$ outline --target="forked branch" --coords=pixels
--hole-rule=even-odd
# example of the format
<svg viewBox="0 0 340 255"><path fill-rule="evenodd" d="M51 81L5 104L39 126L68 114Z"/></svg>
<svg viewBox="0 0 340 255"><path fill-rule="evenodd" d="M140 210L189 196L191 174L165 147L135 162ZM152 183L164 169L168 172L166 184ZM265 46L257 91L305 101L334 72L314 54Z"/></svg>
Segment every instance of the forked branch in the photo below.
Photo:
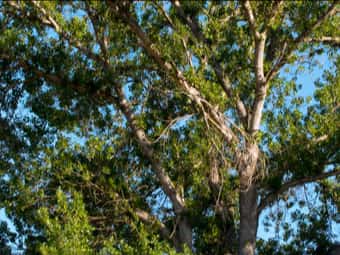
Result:
<svg viewBox="0 0 340 255"><path fill-rule="evenodd" d="M186 25L189 27L191 32L197 40L199 42L204 44L206 48L210 51L208 55L201 58L208 59L208 61L211 65L218 79L218 81L224 91L229 98L236 97L236 109L238 113L240 119L242 123L246 126L247 120L247 111L245 106L241 99L234 92L231 86L231 83L229 78L225 73L222 67L215 57L211 50L208 42L200 28L198 22L187 15L185 13L183 9L179 0L173 0L172 2L175 8L178 15L184 20Z"/></svg>
<svg viewBox="0 0 340 255"><path fill-rule="evenodd" d="M226 123L224 114L219 111L217 107L214 106L205 99L197 89L188 82L181 71L172 63L164 59L161 53L157 47L139 25L135 19L130 13L124 10L119 8L119 5L109 2L113 12L120 16L125 23L129 26L131 30L136 36L138 38L141 45L147 53L163 70L165 72L170 75L173 79L179 86L190 98L195 104L202 112L202 114L206 115L216 129L219 130L224 137L227 143L237 140L236 136L229 126Z"/></svg>
<svg viewBox="0 0 340 255"><path fill-rule="evenodd" d="M104 91L109 93L102 96L110 97L110 98L123 113L138 143L141 147L143 153L150 161L157 177L165 194L168 196L173 204L175 212L179 213L183 211L185 206L183 198L177 191L174 185L162 165L162 163L155 155L155 153L152 147L152 143L149 139L144 130L138 126L135 116L132 111L132 108L126 99L121 89L121 84L116 84L113 80L113 89L115 90L117 97L113 97L110 91ZM76 48L81 52L94 61L102 65L105 70L112 67L108 65L107 60L89 50L89 49L83 47L79 41L66 34L62 31L61 27L51 15L42 7L38 1L31 1L35 8L36 8L44 15L36 17L30 16L33 18L40 20L46 25L54 29L59 35L63 39L68 41L70 45ZM36 70L35 71L37 75L45 78L50 83L55 85L64 84L59 77ZM12 5L16 8L20 10L20 6ZM74 87L74 89L80 89L78 87ZM99 93L105 93L100 91L99 91Z"/></svg>

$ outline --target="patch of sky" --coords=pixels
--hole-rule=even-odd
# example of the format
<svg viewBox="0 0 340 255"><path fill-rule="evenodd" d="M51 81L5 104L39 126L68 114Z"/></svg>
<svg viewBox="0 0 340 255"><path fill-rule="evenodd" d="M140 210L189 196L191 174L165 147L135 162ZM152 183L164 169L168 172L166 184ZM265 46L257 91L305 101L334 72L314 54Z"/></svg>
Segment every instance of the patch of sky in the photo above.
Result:
<svg viewBox="0 0 340 255"><path fill-rule="evenodd" d="M302 61L300 62L298 61L293 64L283 66L279 74L280 78L285 80L285 82L292 82L296 84L298 90L291 92L287 97L286 95L284 104L291 110L296 109L304 115L308 114L308 107L316 103L313 97L316 90L315 82L320 81L324 81L323 77L324 71L334 71L335 69L334 63L331 60L328 52L324 52L323 54L314 56L312 60L308 62ZM275 92L268 96L268 98L265 104L265 111L269 111L276 116L282 114L281 109L276 107L277 97ZM293 104L296 99L303 100L301 104L297 106ZM268 127L263 124L261 130L266 131ZM303 60L305 56L301 55L299 57ZM274 134L274 136L274 142L276 139ZM281 87L277 88L281 90Z"/></svg>
<svg viewBox="0 0 340 255"><path fill-rule="evenodd" d="M5 209L4 208L0 208L0 223L3 222L5 222L10 231L17 234L16 228L15 227L13 223L9 218L6 213ZM11 241L10 246L13 249L11 250L15 250L17 245L16 243L12 243ZM1 238L1 234L0 232L0 236Z"/></svg>
<svg viewBox="0 0 340 255"><path fill-rule="evenodd" d="M322 203L320 199L319 194L315 192L315 184L310 183L298 188L291 189L288 193L295 195L286 201L280 200L276 202L261 213L259 221L258 234L258 238L266 240L273 239L279 241L279 244L287 244L293 240L293 235L298 233L299 227L297 221L293 219L293 215L297 212L306 215L311 214ZM340 224L331 219L329 233L332 241L335 243L340 241ZM287 225L288 224L289 228L293 230L292 235L289 236L287 240L283 240L284 232L284 225ZM271 217L273 216L277 217L278 215L282 216L280 220L276 222L271 222ZM333 214L337 212L335 206L330 206L330 210L334 210ZM290 203L295 204L290 208L286 207ZM310 223L306 221L305 223Z"/></svg>
<svg viewBox="0 0 340 255"><path fill-rule="evenodd" d="M280 76L288 80L292 80L294 79L299 88L298 92L292 97L286 99L291 102L292 102L293 97L298 96L304 98L310 97L313 100L309 103L315 103L313 96L316 90L315 83L318 81L323 81L323 73L328 70L332 70L334 68L334 64L330 60L326 52L321 55L314 57L310 63L301 63L301 65L295 65L283 67L283 70L288 69L290 70L288 72L284 71L280 73ZM307 114L307 104L302 104L299 108L302 112L302 113Z"/></svg>
<svg viewBox="0 0 340 255"><path fill-rule="evenodd" d="M290 82L293 78L296 83L301 85L299 90L295 94L290 96L286 99L288 104L291 103L292 99L297 96L304 97L302 98L312 97L316 89L315 82L319 80L323 80L322 76L325 71L330 70L334 70L334 64L331 62L327 53L316 56L312 61L310 66L308 63L303 63L300 65L292 64L294 65L287 65L283 67L281 72L280 72L279 76ZM275 228L266 229L266 225L262 224L265 218L273 209L269 208L264 211L260 216L259 222L260 222L258 230L258 237L267 240L276 236ZM332 231L334 235L334 241L340 241L340 224L333 221L331 225ZM296 223L288 216L285 221L292 225L293 229L297 230L298 227ZM303 104L298 108L303 114L307 114L307 104ZM313 190L312 190L315 186L315 184L307 184L307 193L313 194ZM289 208L289 213L300 208L296 205L290 209ZM321 204L320 200L315 200L317 206ZM282 228L278 234L282 237ZM267 106L268 109L276 109L273 107ZM296 188L297 192L302 188ZM316 103L313 99L311 103ZM302 209L307 213L306 209Z"/></svg>
<svg viewBox="0 0 340 255"><path fill-rule="evenodd" d="M72 5L69 4L63 5L63 8L62 13L64 17L67 21L71 21L72 19L76 17L78 18L82 18L88 15L87 14L83 9L79 8L74 8L73 5L78 5L78 6L76 7L79 7L80 2L81 3L84 1L73 1Z"/></svg>

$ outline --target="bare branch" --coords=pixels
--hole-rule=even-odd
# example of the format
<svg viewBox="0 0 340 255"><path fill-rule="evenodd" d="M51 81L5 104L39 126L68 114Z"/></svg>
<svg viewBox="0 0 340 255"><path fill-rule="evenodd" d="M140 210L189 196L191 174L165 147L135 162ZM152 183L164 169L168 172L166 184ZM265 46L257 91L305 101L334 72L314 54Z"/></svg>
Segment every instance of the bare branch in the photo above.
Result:
<svg viewBox="0 0 340 255"><path fill-rule="evenodd" d="M250 131L253 133L259 129L264 101L265 95L266 97L267 84L279 71L286 61L291 55L301 42L308 40L308 36L318 27L322 24L322 22L334 13L336 5L334 2L329 8L326 13L319 18L310 28L304 31L300 36L290 43L284 42L278 59L271 70L264 76L263 69L263 54L265 44L261 45L260 36L257 35L255 30L255 37L260 39L255 40L256 46L255 52L256 56L256 70L257 82L256 97L253 108L253 112L251 121L250 126ZM250 24L255 22L252 18L251 13L251 9L245 3L245 7L248 13L248 19L251 27L255 26ZM265 39L261 42L265 43ZM266 29L263 35L265 36Z"/></svg>
<svg viewBox="0 0 340 255"><path fill-rule="evenodd" d="M327 135L322 135L322 136L312 139L312 140L313 143L317 143L322 142L328 139L329 136Z"/></svg>
<svg viewBox="0 0 340 255"><path fill-rule="evenodd" d="M137 121L132 111L132 108L127 100L126 100L121 87L116 85L115 90L118 96L117 104L121 110L124 114L138 142L141 147L143 153L151 162L154 170L159 180L164 191L169 197L173 204L176 213L181 213L184 209L185 205L184 200L177 191L169 176L168 176L159 159L156 158L154 151L152 147L152 143L147 136L144 130L138 127Z"/></svg>
<svg viewBox="0 0 340 255"><path fill-rule="evenodd" d="M54 27L57 32L57 33L61 33L62 31L61 27L58 24L53 17L49 15L47 11L41 6L39 1L31 0L32 4L45 16L45 22L46 24L50 24L50 26Z"/></svg>
<svg viewBox="0 0 340 255"><path fill-rule="evenodd" d="M262 117L262 113L265 99L267 91L267 83L266 79L264 75L264 54L266 38L266 30L261 33L257 30L256 22L251 5L249 1L244 1L243 6L249 25L255 39L255 69L256 85L255 100L252 107L252 112L250 118L250 122L248 126L248 129L252 135L256 133L259 130Z"/></svg>
<svg viewBox="0 0 340 255"><path fill-rule="evenodd" d="M252 107L252 112L250 121L248 129L252 135L259 130L262 116L262 112L267 91L267 83L264 74L263 64L264 62L264 54L265 42L266 38L265 34L260 34L260 38L255 40L255 67L256 87L255 100Z"/></svg>
<svg viewBox="0 0 340 255"><path fill-rule="evenodd" d="M263 68L264 52L266 37L266 31L265 31L261 33L257 30L256 21L249 1L244 1L243 4L247 19L255 39L255 71L257 87L264 86L266 81L265 80Z"/></svg>
<svg viewBox="0 0 340 255"><path fill-rule="evenodd" d="M339 110L340 106L340 103L337 103L331 110L332 114L333 113Z"/></svg>
<svg viewBox="0 0 340 255"><path fill-rule="evenodd" d="M329 172L325 172L315 176L311 176L305 177L301 179L291 181L283 184L280 189L274 192L270 193L264 198L262 200L258 208L258 211L261 212L262 210L268 206L277 199L282 194L290 189L303 184L319 181L329 177L336 176L340 174L340 170L339 168Z"/></svg>
<svg viewBox="0 0 340 255"><path fill-rule="evenodd" d="M155 1L154 3L153 1L153 3L160 12L166 19L166 20L173 29L175 29L175 24L174 22L164 9L162 5L162 2Z"/></svg>
<svg viewBox="0 0 340 255"><path fill-rule="evenodd" d="M179 0L173 0L172 2L175 7L178 14L184 19L185 19L186 23L190 28L195 37L201 42L205 42L206 44L206 40L205 38L199 27L199 25L196 20L185 14L184 10L182 8Z"/></svg>
<svg viewBox="0 0 340 255"><path fill-rule="evenodd" d="M8 4L16 9L19 9L20 7L17 2L18 1L14 1L10 0L11 1L7 1Z"/></svg>
<svg viewBox="0 0 340 255"><path fill-rule="evenodd" d="M164 138L164 136L170 128L178 122L182 120L185 120L190 118L194 115L192 114L186 114L186 115L178 117L170 121L170 122L164 129L158 137L159 138L157 138L151 143L157 143L163 136Z"/></svg>

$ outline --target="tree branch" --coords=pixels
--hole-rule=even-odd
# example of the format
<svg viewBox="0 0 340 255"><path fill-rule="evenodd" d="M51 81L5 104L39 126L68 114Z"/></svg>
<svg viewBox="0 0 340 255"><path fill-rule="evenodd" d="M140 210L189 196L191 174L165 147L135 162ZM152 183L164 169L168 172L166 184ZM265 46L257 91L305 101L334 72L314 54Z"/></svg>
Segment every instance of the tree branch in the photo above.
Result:
<svg viewBox="0 0 340 255"><path fill-rule="evenodd" d="M164 9L161 4L156 1L153 3L160 12L165 18L167 22L171 27L172 29L176 30L176 27L174 22ZM187 38L185 38L181 37L180 39L181 41L186 54L188 64L189 64L192 69L194 66L192 60L192 55L190 51L188 50L187 45Z"/></svg>
<svg viewBox="0 0 340 255"><path fill-rule="evenodd" d="M22 16L17 18L26 18L30 20L37 20L41 22L41 24L45 25L55 30L58 35L63 39L67 41L76 48L86 55L92 59L96 61L101 61L101 60L100 56L94 53L89 49L83 46L81 42L76 40L72 40L69 35L64 32L62 28L57 22L47 11L47 10L40 5L41 2L33 0L30 0L31 4L44 16L35 16L31 13L21 13ZM21 6L17 5L14 1L9 1L8 4L18 10L21 11Z"/></svg>
<svg viewBox="0 0 340 255"><path fill-rule="evenodd" d="M334 36L336 37L328 36L321 36L323 37L314 38L310 38L308 37L303 40L304 42L319 43L325 44L334 45L339 47L340 45L340 37Z"/></svg>
<svg viewBox="0 0 340 255"><path fill-rule="evenodd" d="M264 51L266 38L266 34L260 34L258 39L255 38L255 69L256 85L255 100L252 107L252 112L250 121L248 129L252 135L259 130L262 117L262 113L265 99L267 91L267 82L264 76L264 71L263 67L264 61Z"/></svg>
<svg viewBox="0 0 340 255"><path fill-rule="evenodd" d="M48 73L44 72L33 66L26 61L17 58L17 67L21 68L26 71L35 73L36 78L42 78L48 83L61 87L68 87L79 94L83 94L87 92L86 87L82 84L78 84L68 80L68 77L64 74L56 74ZM114 103L115 97L110 94L112 93L108 90L98 90L90 95L92 100L96 102L102 103L102 99L109 103ZM16 58L9 55L0 54L0 58L10 60Z"/></svg>
<svg viewBox="0 0 340 255"><path fill-rule="evenodd" d="M243 7L245 11L246 16L251 30L254 35L255 39L259 40L260 38L260 34L258 30L257 31L257 27L253 11L251 5L249 1L245 1L243 2L242 3Z"/></svg>
<svg viewBox="0 0 340 255"><path fill-rule="evenodd" d="M246 126L247 120L247 112L243 102L239 99L238 95L234 95L229 77L226 75L221 66L210 51L209 56L205 56L204 58L207 58L213 69L218 79L219 83L226 94L230 98L236 97L236 108L239 116L242 123ZM180 1L176 0L172 0L173 5L174 5L177 12L180 17L185 20L186 23L189 27L192 33L199 42L204 43L207 48L211 51L211 49L207 40L201 30L196 20L192 19L187 15L185 13L181 6Z"/></svg>
<svg viewBox="0 0 340 255"><path fill-rule="evenodd" d="M294 40L290 42L286 42L283 44L280 56L278 60L273 66L271 70L266 74L266 78L267 82L271 80L279 71L281 67L285 64L287 60L293 53L297 48L300 43L305 41L309 37L312 32L323 23L326 19L332 15L337 11L336 9L337 1L334 1L324 14L319 17L311 26L303 32Z"/></svg>
<svg viewBox="0 0 340 255"><path fill-rule="evenodd" d="M252 112L250 118L250 122L248 126L248 129L251 134L255 134L259 130L261 121L263 108L266 95L267 91L267 82L264 75L264 70L263 66L264 62L264 54L266 38L266 34L267 30L260 33L257 28L256 22L251 5L249 1L243 1L243 7L245 11L245 15L247 18L250 28L255 39L255 57L254 61L255 67L256 89L255 96L255 100L252 107Z"/></svg>
<svg viewBox="0 0 340 255"><path fill-rule="evenodd" d="M141 45L150 57L156 61L161 68L172 77L177 84L186 92L189 97L201 110L203 114L208 116L208 118L215 127L216 129L220 131L226 141L226 142L230 143L235 140L237 140L237 138L231 129L226 124L226 120L224 114L219 111L218 112L218 108L212 105L201 95L199 91L188 82L181 71L172 63L165 60L156 46L150 39L147 35L140 27L135 19L127 12L119 8L120 7L111 2L109 2L112 10L124 20L140 41Z"/></svg>
<svg viewBox="0 0 340 255"><path fill-rule="evenodd" d="M171 238L171 233L169 229L161 222L156 217L145 211L140 209L136 208L134 212L138 217L139 219L148 224L155 224L158 228L159 226L161 236L165 239L172 239L175 243L174 237ZM176 247L176 244L175 245Z"/></svg>
<svg viewBox="0 0 340 255"><path fill-rule="evenodd" d="M284 1L282 0L276 0L278 1L274 1L272 9L269 15L269 17L265 25L266 26L265 30L267 31L272 25L275 20L275 19L280 13L280 9L284 3Z"/></svg>
<svg viewBox="0 0 340 255"><path fill-rule="evenodd" d="M112 96L109 91L105 91L105 96L110 96L119 109L123 112L134 135L138 143L141 147L143 153L150 161L163 190L170 199L173 204L176 213L181 213L185 207L184 200L177 191L169 176L167 174L160 161L156 156L152 148L152 143L148 138L144 130L138 127L137 122L129 104L124 95L119 84L114 84L113 88L118 96L117 98ZM103 65L104 69L107 70L112 67L110 67L105 59L82 47L79 41L70 39L65 33L63 33L59 25L54 21L50 21L54 19L48 15L47 11L43 9L38 1L32 1L35 7L39 9L43 14L48 16L47 20L44 24L54 28L57 33L62 36L63 39L68 40L70 44L77 48L87 56L97 62ZM53 76L44 73L38 70L33 70L37 75L45 78L53 84L61 84L59 77ZM76 87L74 88L78 89L81 87Z"/></svg>
<svg viewBox="0 0 340 255"><path fill-rule="evenodd" d="M99 18L96 13L94 13L89 4L89 2L85 1L85 4L87 12L93 27L95 33L96 39L100 47L102 53L107 64L109 64L109 56L107 47L108 43L108 40L104 33L100 33L99 26L98 27Z"/></svg>
<svg viewBox="0 0 340 255"><path fill-rule="evenodd" d="M165 136L165 135L169 130L172 126L174 126L177 122L191 118L194 115L192 114L185 114L187 115L177 117L170 121L169 123L164 129L158 137L159 138L157 138L151 143L157 143L161 138Z"/></svg>
<svg viewBox="0 0 340 255"><path fill-rule="evenodd" d="M270 193L263 199L258 207L258 211L260 212L265 208L268 206L277 199L280 195L281 194L287 191L291 188L302 185L302 184L314 182L319 181L332 176L336 176L340 174L340 169L338 168L329 172L325 172L315 176L309 176L298 180L294 180L283 184L280 189L271 193Z"/></svg>
<svg viewBox="0 0 340 255"><path fill-rule="evenodd" d="M118 96L117 103L119 107L125 116L138 142L141 147L143 153L150 161L159 181L160 181L162 188L167 195L170 199L173 204L176 213L180 213L184 210L185 206L184 200L177 191L175 187L170 178L163 167L161 162L155 155L154 151L152 147L152 143L149 139L144 130L138 127L137 121L132 111L132 108L129 103L126 99L120 86L113 86Z"/></svg>

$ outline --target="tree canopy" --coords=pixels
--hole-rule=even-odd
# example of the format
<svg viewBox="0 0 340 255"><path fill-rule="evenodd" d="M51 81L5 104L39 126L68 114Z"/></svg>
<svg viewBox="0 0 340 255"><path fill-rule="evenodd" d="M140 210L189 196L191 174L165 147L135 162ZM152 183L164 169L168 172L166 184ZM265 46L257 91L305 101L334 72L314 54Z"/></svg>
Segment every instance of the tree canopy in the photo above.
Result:
<svg viewBox="0 0 340 255"><path fill-rule="evenodd" d="M0 204L14 225L16 231L0 223L0 254L7 254L139 254L146 255L177 254L251 255L255 254L327 254L336 240L331 227L338 223L340 143L340 55L340 5L337 1L39 1L0 1L0 128ZM300 84L299 78L305 71L321 73L314 84ZM272 230L273 238L263 239L258 237L259 225ZM323 67L317 61L321 58L326 59ZM306 88L313 93L313 97L305 94Z"/></svg>

